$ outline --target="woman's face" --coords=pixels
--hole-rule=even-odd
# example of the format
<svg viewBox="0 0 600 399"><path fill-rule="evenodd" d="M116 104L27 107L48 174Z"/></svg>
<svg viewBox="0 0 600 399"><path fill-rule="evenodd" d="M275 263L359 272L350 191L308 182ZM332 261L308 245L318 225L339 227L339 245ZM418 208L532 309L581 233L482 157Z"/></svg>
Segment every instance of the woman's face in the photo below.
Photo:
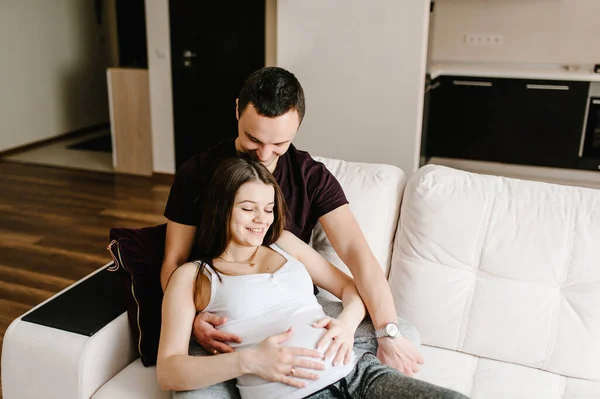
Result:
<svg viewBox="0 0 600 399"><path fill-rule="evenodd" d="M230 224L231 240L232 242L242 246L257 246L262 245L264 237L274 220L274 187L260 182L247 182L240 187L236 195L232 211Z"/></svg>

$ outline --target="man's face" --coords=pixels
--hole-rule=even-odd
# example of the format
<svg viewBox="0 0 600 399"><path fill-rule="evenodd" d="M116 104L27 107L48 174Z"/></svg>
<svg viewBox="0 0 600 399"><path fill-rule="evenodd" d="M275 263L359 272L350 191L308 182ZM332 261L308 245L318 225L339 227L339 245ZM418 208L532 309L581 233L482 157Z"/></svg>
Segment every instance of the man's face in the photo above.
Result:
<svg viewBox="0 0 600 399"><path fill-rule="evenodd" d="M249 154L256 159L270 171L273 172L277 163L278 158L286 152L295 136L300 124L299 116L297 110L291 110L283 115L271 118L259 115L253 105L249 104L240 116L236 106L238 121L238 137L236 141L236 149L241 152Z"/></svg>

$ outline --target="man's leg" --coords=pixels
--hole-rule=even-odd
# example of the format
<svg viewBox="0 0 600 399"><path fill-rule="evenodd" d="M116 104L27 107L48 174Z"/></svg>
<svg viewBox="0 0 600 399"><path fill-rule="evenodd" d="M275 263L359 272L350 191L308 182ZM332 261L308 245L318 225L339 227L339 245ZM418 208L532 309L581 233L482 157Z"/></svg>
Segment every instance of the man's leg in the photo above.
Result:
<svg viewBox="0 0 600 399"><path fill-rule="evenodd" d="M173 393L173 399L207 399L211 398L220 399L239 399L240 397L239 391L236 386L236 381L233 379L228 381L210 386L205 388L191 391L182 391ZM189 354L193 356L210 356L203 348L192 339L189 348Z"/></svg>
<svg viewBox="0 0 600 399"><path fill-rule="evenodd" d="M358 358L365 353L370 352L376 355L377 351L378 343L374 333L375 329L369 316L367 316L356 329L354 347ZM398 318L398 323L401 335L410 340L418 349L421 344L420 335L417 329L410 323L402 318ZM333 301L325 298L317 297L318 301L323 307L324 311L328 316L336 318L341 312L343 308L340 301Z"/></svg>
<svg viewBox="0 0 600 399"><path fill-rule="evenodd" d="M393 399L466 399L467 397L455 391L409 377L388 366L382 364L374 355L367 353L360 358L356 366L349 375L344 378L341 382L336 383L342 390L346 390L352 398Z"/></svg>
<svg viewBox="0 0 600 399"><path fill-rule="evenodd" d="M231 380L226 382L214 385L201 389L190 391L173 392L173 399L211 399L209 398L221 399L240 398L239 392L235 384L235 380Z"/></svg>
<svg viewBox="0 0 600 399"><path fill-rule="evenodd" d="M340 395L335 395L332 391L327 387L323 389L304 398L307 399L336 399L340 397Z"/></svg>

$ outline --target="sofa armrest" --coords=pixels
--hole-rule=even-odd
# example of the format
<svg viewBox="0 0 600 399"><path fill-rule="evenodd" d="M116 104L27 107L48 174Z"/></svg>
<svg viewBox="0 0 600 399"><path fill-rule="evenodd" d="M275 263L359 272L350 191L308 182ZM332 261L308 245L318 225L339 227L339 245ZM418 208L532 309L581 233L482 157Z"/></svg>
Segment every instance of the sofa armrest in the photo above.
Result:
<svg viewBox="0 0 600 399"><path fill-rule="evenodd" d="M110 263L67 288L12 322L4 335L2 355L2 390L4 399L22 399L46 397L59 398L90 398L95 391L135 359L136 353L132 340L126 313L117 309L121 314L110 320L89 336L82 333L71 332L76 324L71 320L67 329L61 329L60 325L50 326L27 321L29 315L42 312L44 306L51 306L70 294L81 284L89 279L98 278L110 265ZM99 297L96 304L89 304L89 311L92 315L96 307L106 306ZM121 295L120 287L106 287L116 295ZM81 303L75 303L74 308Z"/></svg>

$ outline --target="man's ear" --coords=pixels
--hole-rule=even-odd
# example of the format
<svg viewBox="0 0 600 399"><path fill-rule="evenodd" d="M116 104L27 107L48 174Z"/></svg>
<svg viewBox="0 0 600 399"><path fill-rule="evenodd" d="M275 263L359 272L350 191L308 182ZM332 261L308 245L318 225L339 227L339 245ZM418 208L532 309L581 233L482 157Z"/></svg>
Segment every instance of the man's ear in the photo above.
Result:
<svg viewBox="0 0 600 399"><path fill-rule="evenodd" d="M235 103L236 101L236 118L239 122L239 108L238 110L239 103L239 98L236 98Z"/></svg>

